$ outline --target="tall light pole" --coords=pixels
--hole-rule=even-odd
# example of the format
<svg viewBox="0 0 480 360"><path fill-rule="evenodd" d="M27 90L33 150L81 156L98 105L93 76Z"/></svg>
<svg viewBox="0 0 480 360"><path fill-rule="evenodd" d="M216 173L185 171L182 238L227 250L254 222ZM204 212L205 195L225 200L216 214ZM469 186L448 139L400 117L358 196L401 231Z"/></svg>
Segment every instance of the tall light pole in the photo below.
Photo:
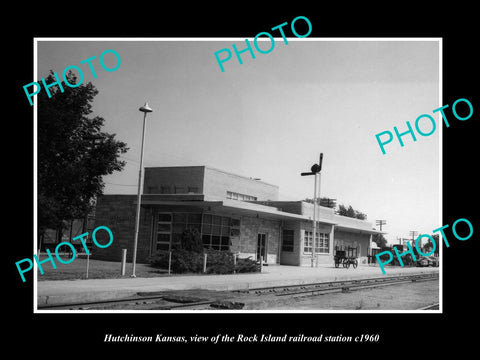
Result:
<svg viewBox="0 0 480 360"><path fill-rule="evenodd" d="M138 184L137 201L135 228L134 242L133 251L133 257L132 261L133 265L132 273L131 277L136 277L135 271L136 269L136 262L138 239L139 227L141 204L141 200L142 178L143 165L144 145L144 141L146 125L146 117L147 113L154 111L149 107L147 101L144 106L140 107L139 110L144 113L141 147L140 163Z"/></svg>
<svg viewBox="0 0 480 360"><path fill-rule="evenodd" d="M316 220L317 186L317 175L320 175L322 165L323 153L320 153L319 164L314 164L311 168L311 172L307 172L301 173L301 176L305 176L314 175L315 180L314 181L314 186L313 209L313 221L312 244L312 250L311 267L314 267L315 258L317 259L316 263L316 267L318 267L318 257L316 257Z"/></svg>

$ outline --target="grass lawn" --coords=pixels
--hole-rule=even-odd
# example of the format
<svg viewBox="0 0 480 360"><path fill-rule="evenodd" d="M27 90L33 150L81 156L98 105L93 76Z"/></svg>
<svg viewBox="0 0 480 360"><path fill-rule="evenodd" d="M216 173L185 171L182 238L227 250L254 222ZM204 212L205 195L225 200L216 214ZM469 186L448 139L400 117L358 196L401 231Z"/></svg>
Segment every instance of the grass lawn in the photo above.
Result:
<svg viewBox="0 0 480 360"><path fill-rule="evenodd" d="M86 279L86 275L87 261L86 257L81 257L77 256L70 264L60 264L54 256L56 267L58 268L54 269L50 261L41 265L44 271L42 276L38 270L38 281L53 280L65 280ZM101 279L112 278L122 278L121 271L121 262L95 260L89 259L88 279L103 278ZM152 267L148 264L142 264L136 263L136 277L150 277L169 276L167 271ZM125 277L129 277L132 273L132 263L127 262L125 269ZM47 259L43 253L39 260ZM65 259L68 259L68 256L61 256Z"/></svg>

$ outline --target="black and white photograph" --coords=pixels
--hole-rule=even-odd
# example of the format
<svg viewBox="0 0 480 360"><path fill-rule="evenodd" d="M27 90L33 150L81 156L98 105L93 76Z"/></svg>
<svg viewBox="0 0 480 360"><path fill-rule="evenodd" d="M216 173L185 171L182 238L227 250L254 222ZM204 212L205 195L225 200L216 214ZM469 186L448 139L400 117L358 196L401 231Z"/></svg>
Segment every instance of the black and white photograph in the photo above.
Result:
<svg viewBox="0 0 480 360"><path fill-rule="evenodd" d="M413 336L418 344L433 347L435 354L450 342L469 347L474 332L452 331L471 318L472 286L476 270L478 225L476 209L475 132L478 113L478 92L474 91L473 36L469 13L463 13L457 27L431 19L430 28L423 12L371 13L362 8L351 21L337 13L313 9L266 12L200 12L196 15L154 11L146 6L135 11L106 12L104 16L65 17L65 26L29 25L15 43L19 56L9 71L16 105L11 106L14 142L7 146L8 171L12 198L6 263L10 308L18 316L16 334L40 349L53 341L59 346L72 349L80 340L94 349L174 349L180 357L191 349L228 350L233 345L248 349L303 347L347 355L393 348ZM42 10L29 20L49 12Z"/></svg>
<svg viewBox="0 0 480 360"><path fill-rule="evenodd" d="M38 174L37 183L38 255L43 272L37 272L37 310L193 310L206 311L233 310L340 311L439 310L441 301L439 278L442 267L438 227L441 222L440 142L433 110L441 107L440 59L441 39L360 39L272 38L247 40L130 39L126 40L44 39L37 41L38 78L50 85L63 73L63 93L57 84L37 95ZM221 64L214 55L217 50L239 56ZM274 49L264 55L255 49Z"/></svg>

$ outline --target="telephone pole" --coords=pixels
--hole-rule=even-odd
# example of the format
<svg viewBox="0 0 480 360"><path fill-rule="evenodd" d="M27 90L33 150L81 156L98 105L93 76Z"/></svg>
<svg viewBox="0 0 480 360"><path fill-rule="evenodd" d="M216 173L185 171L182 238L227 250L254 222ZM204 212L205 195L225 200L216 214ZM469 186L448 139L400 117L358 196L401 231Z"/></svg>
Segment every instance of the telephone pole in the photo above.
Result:
<svg viewBox="0 0 480 360"><path fill-rule="evenodd" d="M418 231L411 231L410 230L409 235L412 236L412 249L415 245L415 237L418 233Z"/></svg>
<svg viewBox="0 0 480 360"><path fill-rule="evenodd" d="M380 226L380 231L382 231L382 225L385 225L386 224L386 220L376 220L376 225L379 226Z"/></svg>

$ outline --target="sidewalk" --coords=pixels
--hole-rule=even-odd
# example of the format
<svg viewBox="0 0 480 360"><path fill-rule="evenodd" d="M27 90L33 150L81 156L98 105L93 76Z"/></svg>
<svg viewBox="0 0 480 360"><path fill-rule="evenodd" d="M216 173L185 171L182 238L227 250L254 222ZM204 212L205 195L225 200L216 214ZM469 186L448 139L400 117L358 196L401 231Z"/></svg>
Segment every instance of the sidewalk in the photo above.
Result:
<svg viewBox="0 0 480 360"><path fill-rule="evenodd" d="M262 273L254 273L231 275L179 275L149 278L133 278L127 277L119 279L60 280L56 281L37 281L37 296L38 306L47 305L77 303L125 298L135 295L139 292L155 292L173 290L203 289L210 290L231 290L250 289L273 286L281 286L366 278L372 278L386 276L397 276L418 273L426 273L439 272L439 268L429 268L411 267L407 268L395 267L386 267L386 275L383 275L378 266L360 266L355 269L334 268L330 265L320 266L317 268L276 265L278 266L265 266Z"/></svg>

